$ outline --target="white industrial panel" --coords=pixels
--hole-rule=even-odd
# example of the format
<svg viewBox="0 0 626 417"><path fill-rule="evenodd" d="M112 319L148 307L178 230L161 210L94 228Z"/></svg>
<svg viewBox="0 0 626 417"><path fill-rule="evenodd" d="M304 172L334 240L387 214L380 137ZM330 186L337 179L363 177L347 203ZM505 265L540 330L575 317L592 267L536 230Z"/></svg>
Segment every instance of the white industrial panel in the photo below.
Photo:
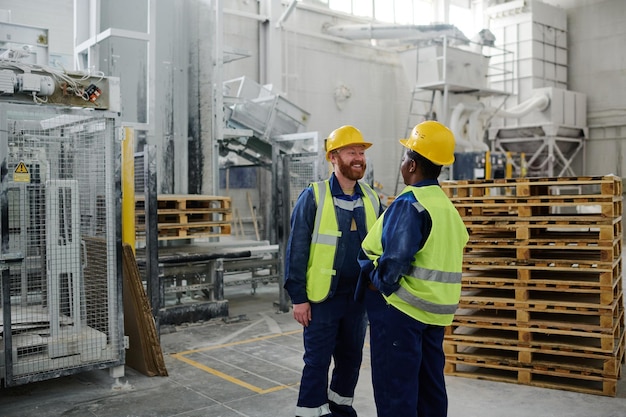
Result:
<svg viewBox="0 0 626 417"><path fill-rule="evenodd" d="M555 30L554 28L549 26L545 26L543 32L543 42L548 45L555 46L556 44L556 37Z"/></svg>
<svg viewBox="0 0 626 417"><path fill-rule="evenodd" d="M555 81L556 79L556 65L552 62L545 62L544 65L544 76L547 81Z"/></svg>
<svg viewBox="0 0 626 417"><path fill-rule="evenodd" d="M545 44L537 40L528 40L526 41L521 41L518 45L518 52L516 58L521 60L531 58L544 59L544 52Z"/></svg>
<svg viewBox="0 0 626 417"><path fill-rule="evenodd" d="M557 83L560 83L566 85L567 83L567 67L563 65L556 65L556 78Z"/></svg>
<svg viewBox="0 0 626 417"><path fill-rule="evenodd" d="M567 62L568 56L567 49L562 49L564 48L557 47L555 51L556 53L556 58L554 62L558 64L558 65L567 66L568 62L568 60Z"/></svg>
<svg viewBox="0 0 626 417"><path fill-rule="evenodd" d="M586 127L586 95L583 93L575 92L553 87L547 87L543 88L538 88L533 91L533 95L546 94L550 97L550 102L548 108L542 111L534 111L520 119L520 125L526 126L551 125L560 126L577 127L582 128Z"/></svg>
<svg viewBox="0 0 626 417"><path fill-rule="evenodd" d="M543 60L530 58L518 61L519 78L524 78L533 76L541 79L545 78L545 64Z"/></svg>
<svg viewBox="0 0 626 417"><path fill-rule="evenodd" d="M438 45L421 48L418 51L418 70L417 85L424 85L434 84L443 82L458 85L476 87L486 86L486 78L489 61L488 58L479 53L467 51L452 47L446 47Z"/></svg>
<svg viewBox="0 0 626 417"><path fill-rule="evenodd" d="M547 62L551 63L555 63L556 61L556 48L554 45L544 44L544 54L543 59Z"/></svg>
<svg viewBox="0 0 626 417"><path fill-rule="evenodd" d="M566 11L562 8L550 5L538 0L530 0L529 2L533 20L540 23L557 29L566 30L567 26L567 18Z"/></svg>
<svg viewBox="0 0 626 417"><path fill-rule="evenodd" d="M586 94L578 92L572 92L575 96L576 106L575 110L576 114L576 119L575 126L587 126L587 98Z"/></svg>
<svg viewBox="0 0 626 417"><path fill-rule="evenodd" d="M533 21L529 20L520 22L517 26L513 25L505 28L505 32L508 34L515 34L515 36L507 39L508 42L520 42L529 41L535 39L542 39L534 33Z"/></svg>
<svg viewBox="0 0 626 417"><path fill-rule="evenodd" d="M567 32L564 30L556 30L555 37L555 43L557 47L562 48L567 48Z"/></svg>
<svg viewBox="0 0 626 417"><path fill-rule="evenodd" d="M563 124L567 126L576 126L576 97L575 93L566 92L563 96L568 98L565 98L563 102Z"/></svg>

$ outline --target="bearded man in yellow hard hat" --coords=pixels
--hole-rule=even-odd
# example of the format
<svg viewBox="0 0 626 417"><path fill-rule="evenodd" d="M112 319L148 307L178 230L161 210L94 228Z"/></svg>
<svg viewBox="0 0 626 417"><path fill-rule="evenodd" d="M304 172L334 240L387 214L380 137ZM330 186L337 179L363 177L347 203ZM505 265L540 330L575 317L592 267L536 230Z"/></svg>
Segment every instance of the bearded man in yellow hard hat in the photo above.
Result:
<svg viewBox="0 0 626 417"><path fill-rule="evenodd" d="M357 417L352 403L361 365L366 326L365 310L362 303L355 301L354 294L359 274L357 258L361 242L382 211L378 196L369 185L361 181L365 173L366 165L365 150L373 144L364 141L361 132L353 126L346 125L334 130L325 141L326 159L333 164L333 172L328 180L312 183L300 195L293 209L291 220L291 231L286 251L285 279L284 286L292 301L294 318L303 326L304 362L295 416L334 416ZM327 379L332 358L335 362L330 383Z"/></svg>

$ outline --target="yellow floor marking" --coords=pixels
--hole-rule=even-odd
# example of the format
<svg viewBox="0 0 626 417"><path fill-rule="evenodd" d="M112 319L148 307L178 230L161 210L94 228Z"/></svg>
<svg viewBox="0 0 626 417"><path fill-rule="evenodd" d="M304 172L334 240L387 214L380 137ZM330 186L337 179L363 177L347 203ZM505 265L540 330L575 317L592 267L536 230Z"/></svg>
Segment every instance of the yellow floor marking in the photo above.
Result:
<svg viewBox="0 0 626 417"><path fill-rule="evenodd" d="M301 333L302 329L294 331L260 337L234 342L191 350L176 353L169 355L172 357L188 364L211 374L259 394L265 394L281 390L287 388L292 385L280 385L266 389L260 388L234 377L190 359L186 356L190 354L201 352L250 343L293 334Z"/></svg>
<svg viewBox="0 0 626 417"><path fill-rule="evenodd" d="M233 346L255 342L274 338L279 337L301 333L302 331L301 329L299 330L291 331L278 334L274 334L240 341L226 343L226 344L211 346L180 352L177 353L177 355L185 355L193 353L202 352L227 347Z"/></svg>

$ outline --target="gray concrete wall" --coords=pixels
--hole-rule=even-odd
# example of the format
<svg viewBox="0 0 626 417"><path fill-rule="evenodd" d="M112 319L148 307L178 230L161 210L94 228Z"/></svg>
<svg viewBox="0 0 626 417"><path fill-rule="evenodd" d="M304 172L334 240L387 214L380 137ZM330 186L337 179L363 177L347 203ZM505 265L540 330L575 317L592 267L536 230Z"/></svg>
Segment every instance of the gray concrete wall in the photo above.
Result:
<svg viewBox="0 0 626 417"><path fill-rule="evenodd" d="M274 88L299 107L311 113L306 130L319 132L320 138L324 138L333 130L342 125L351 124L360 129L366 139L375 145L367 152L374 169L375 179L383 185L383 192L393 193L400 161L401 147L397 140L403 136L408 112L411 86L398 56L395 52L353 44L323 34L324 25L362 22L356 19L321 11L297 8L285 23L282 30L283 54L282 84ZM226 14L226 25L225 44L253 51L251 57L225 65L224 72L233 78L242 75L248 76L259 82L258 59L258 38L249 27L258 27L253 20L240 17ZM335 99L336 91L341 88L350 95L345 101ZM247 6L239 10L250 11L248 6L239 2L226 2L230 7Z"/></svg>
<svg viewBox="0 0 626 417"><path fill-rule="evenodd" d="M626 97L622 92L626 90L626 79L624 71L626 60L623 50L626 43L626 3L619 0L612 0L596 4L587 4L571 9L568 15L571 29L572 45L570 62L572 66L571 85L573 89L585 92L588 96L588 123L590 127L590 138L587 148L587 173L594 174L613 173L623 178L626 174L624 163L624 148L623 143L626 138Z"/></svg>
<svg viewBox="0 0 626 417"><path fill-rule="evenodd" d="M593 175L615 174L623 178L626 174L623 142L626 138L626 97L623 93L626 89L626 79L624 71L626 67L626 57L623 52L626 41L626 3L622 0L545 0L543 1L564 8L567 14L568 30L569 68L568 77L570 90L582 92L587 95L587 120L589 128L589 139L586 146L586 168L584 174Z"/></svg>

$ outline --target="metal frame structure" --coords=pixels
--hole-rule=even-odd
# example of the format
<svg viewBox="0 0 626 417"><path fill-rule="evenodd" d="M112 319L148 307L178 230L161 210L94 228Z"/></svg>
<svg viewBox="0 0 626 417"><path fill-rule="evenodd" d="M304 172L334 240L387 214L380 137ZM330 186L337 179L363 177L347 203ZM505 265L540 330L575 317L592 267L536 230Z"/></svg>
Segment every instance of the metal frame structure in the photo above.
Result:
<svg viewBox="0 0 626 417"><path fill-rule="evenodd" d="M114 196L121 194L120 169L119 117L117 113L87 109L7 103L0 103L0 158L3 169L0 185L0 235L1 239L0 266L2 273L2 325L0 363L5 386L19 385L95 369L109 368L113 377L123 376L124 352L121 241L121 208L119 199Z"/></svg>
<svg viewBox="0 0 626 417"><path fill-rule="evenodd" d="M273 138L275 144L272 148L272 204L271 211L272 215L270 229L271 241L278 243L280 249L279 276L284 274L283 268L287 243L290 231L290 218L292 210L298 195L310 182L317 181L325 178L325 169L326 163L324 154L319 151L318 132L306 132L304 133L284 135ZM284 312L289 311L289 302L288 297L282 285L279 285L279 311ZM285 153L285 148L289 149L300 148L302 152ZM301 146L302 142L310 146ZM295 146L298 141L300 146ZM306 175L300 175L303 171ZM305 147L308 151L304 151Z"/></svg>
<svg viewBox="0 0 626 417"><path fill-rule="evenodd" d="M421 120L435 119L448 124L448 112L451 106L451 95L464 95L479 98L498 96L508 96L512 92L505 89L498 89L490 88L489 84L495 81L504 87L511 87L512 72L508 70L513 58L512 52L496 47L482 45L457 39L450 36L444 35L424 42L416 48L416 53L415 82L409 114L409 125L414 126L411 122L410 116L421 116ZM480 48L481 52L477 52L466 49L462 49L458 46ZM423 107L423 112L417 112L414 106L419 102ZM436 106L436 99L441 99L441 106Z"/></svg>
<svg viewBox="0 0 626 417"><path fill-rule="evenodd" d="M559 134L559 129L554 126L536 126L534 127L507 128L495 129L495 136L492 140L492 149L503 152L526 152L526 165L528 172L528 176L545 176L550 177L577 176L572 166L574 160L585 148L588 128L574 129L576 134L571 137ZM583 157L582 172L585 172L585 162Z"/></svg>

